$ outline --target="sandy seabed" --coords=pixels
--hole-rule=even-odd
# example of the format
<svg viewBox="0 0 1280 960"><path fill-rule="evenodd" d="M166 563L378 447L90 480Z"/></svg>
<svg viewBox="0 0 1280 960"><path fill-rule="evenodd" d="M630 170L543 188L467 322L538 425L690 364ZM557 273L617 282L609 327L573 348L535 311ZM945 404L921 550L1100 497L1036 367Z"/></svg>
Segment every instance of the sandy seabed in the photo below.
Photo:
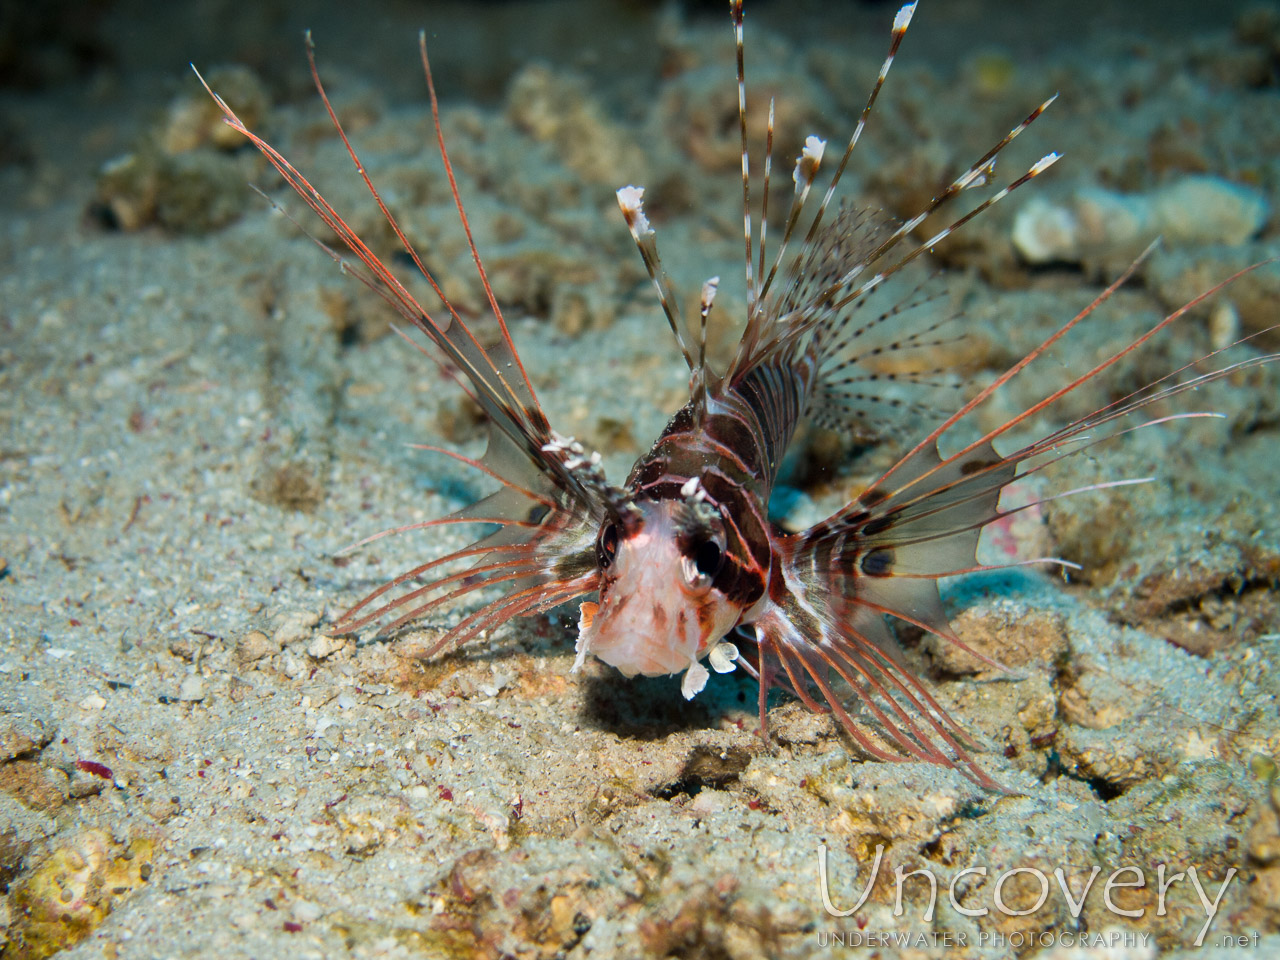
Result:
<svg viewBox="0 0 1280 960"><path fill-rule="evenodd" d="M1062 501L993 532L991 560L1049 551L1083 566L1069 580L1042 572L973 576L944 591L960 637L1012 667L1005 675L906 632L903 653L980 745L977 761L1011 793L986 792L953 770L863 758L831 721L777 696L767 745L754 733L756 687L737 672L686 704L676 678L628 681L598 663L573 676L574 609L507 623L457 653L426 663L412 656L464 607L391 639L332 637L325 628L351 602L396 573L467 542L453 527L406 534L340 555L353 540L453 511L489 489L471 470L405 444L445 442L477 457L484 430L441 371L387 331L388 312L246 186L251 181L310 224L254 153L223 137L188 59L319 185L379 254L409 273L308 86L300 29L311 26L334 101L374 176L450 296L484 336L494 332L432 143L415 46L417 28L429 30L447 134L478 242L552 425L597 447L618 479L686 398L686 374L614 201L616 187L642 183L667 268L687 296L718 273L722 315L742 315L741 216L732 35L721 5L555 2L373 6L353 23L338 4L77 8L6 24L0 138L0 881L1 957L438 957L1267 956L1280 950L1280 757L1276 370L1249 370L1163 408L1225 414L1139 433L1063 465L1024 495L1132 476L1156 482ZM1280 13L1274 5L1030 4L932 3L922 5L843 188L847 196L907 217L1049 94L1060 100L999 162L1005 182L1052 149L1065 155L1053 171L976 221L933 257L971 334L958 354L983 384L1090 301L1138 252L1111 237L1045 266L1029 267L1010 239L1031 197L1068 209L1091 190L1142 199L1189 178L1250 197L1259 222L1209 242L1173 236L1034 376L1016 380L974 425L989 430L1237 268L1280 253ZM777 97L776 186L808 133L845 140L887 45L892 6L748 4L748 65L753 110ZM1271 266L1244 278L1028 431L1083 414L1225 343L1275 325L1279 273ZM788 468L792 516L817 518L838 507L914 442L917 423L859 452L815 436ZM1198 226L1222 209L1185 209Z"/></svg>

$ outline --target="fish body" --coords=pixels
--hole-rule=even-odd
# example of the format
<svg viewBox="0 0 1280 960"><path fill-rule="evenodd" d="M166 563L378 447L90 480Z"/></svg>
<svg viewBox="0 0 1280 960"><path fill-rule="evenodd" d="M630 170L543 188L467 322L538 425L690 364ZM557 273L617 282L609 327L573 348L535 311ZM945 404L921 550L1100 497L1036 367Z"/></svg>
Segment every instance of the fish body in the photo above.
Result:
<svg viewBox="0 0 1280 960"><path fill-rule="evenodd" d="M599 603L587 624L581 625L578 646L580 659L590 653L628 674L658 675L685 671L683 693L690 698L703 688L708 675L701 662L735 627L748 626L766 603L777 544L766 510L778 460L805 400L805 377L792 367L754 369L741 384L723 384L678 411L649 453L637 461L625 485L634 508L601 530ZM732 668L737 648L728 642L714 666L722 672ZM790 410L771 422L766 416L780 407ZM653 647L667 647L655 657Z"/></svg>
<svg viewBox="0 0 1280 960"><path fill-rule="evenodd" d="M996 441L1138 349L1219 288L1172 313L1133 343L1056 389L1038 404L944 456L938 442L1103 303L1130 275L1121 277L1060 329L924 435L859 497L808 529L792 533L772 523L767 509L782 459L804 420L859 433L903 425L942 378L935 357L952 321L925 284L910 280L914 263L951 232L1048 169L1058 157L1051 153L1002 188L993 185L995 157L1050 105L1045 100L912 218L900 223L875 211L831 203L915 11L910 3L894 17L888 54L824 196L811 215L807 205L827 144L810 136L792 170L793 195L776 255L766 258L765 209L758 234L752 229L741 0L729 4L738 52L747 315L744 333L726 370L714 371L706 358L706 330L720 278L706 282L696 323L681 316L643 207L643 188L623 186L617 199L689 370L690 397L620 486L607 481L598 454L551 429L488 281L453 177L424 40L420 46L440 153L500 338L483 346L440 288L374 187L328 100L308 37L308 54L317 89L359 173L412 260L444 305L435 314L426 310L300 172L210 91L231 126L247 136L360 262L329 253L435 345L441 366L488 415L489 444L479 461L449 454L500 481L499 490L451 515L376 535L457 523L489 523L498 528L465 548L422 563L373 591L344 614L336 629L352 633L374 625L387 633L486 591L488 598L437 639L428 654L459 645L511 618L581 601L576 668L594 656L628 676L683 674L682 691L690 699L703 689L711 673L743 669L758 680L761 733L766 729L768 691L781 687L816 711L829 712L867 754L885 760L917 759L954 767L988 788L997 786L970 756L971 740L897 656L887 617L902 620L965 648L948 623L937 588L941 578L979 569L975 551L983 528L1045 501L1002 510L999 495L1008 484L1087 448L1152 423L1130 419L1148 406L1277 355L1254 355L1200 374L1181 370L1010 452L997 452ZM922 243L910 239L927 218L975 187L989 195ZM773 106L766 139L765 204L772 158ZM1095 490L1135 481L1091 484Z"/></svg>

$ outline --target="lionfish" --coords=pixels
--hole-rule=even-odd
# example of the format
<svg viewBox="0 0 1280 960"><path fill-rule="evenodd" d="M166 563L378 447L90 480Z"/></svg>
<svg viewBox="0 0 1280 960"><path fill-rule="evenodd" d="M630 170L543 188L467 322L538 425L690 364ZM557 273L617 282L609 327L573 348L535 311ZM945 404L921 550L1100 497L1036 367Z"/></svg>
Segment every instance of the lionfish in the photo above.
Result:
<svg viewBox="0 0 1280 960"><path fill-rule="evenodd" d="M639 186L619 188L616 197L689 371L689 398L619 486L606 480L599 455L551 428L513 341L476 246L446 147L424 33L418 40L436 139L460 222L500 337L486 346L447 297L385 203L344 130L320 78L309 33L306 51L312 78L334 128L382 214L442 305L430 313L300 172L205 85L230 126L247 137L362 265L316 242L439 348L435 360L487 414L488 446L479 460L427 445L499 481L499 490L447 516L388 530L369 538L447 524L497 525L469 546L417 565L377 588L343 614L336 629L350 634L379 623L386 634L482 590L500 589L436 640L426 655L465 643L515 616L539 613L593 593L581 605L575 672L592 655L629 677L683 674L682 695L692 699L716 673L741 668L758 682L759 733L767 738L767 693L781 687L816 712L830 713L866 754L883 761L915 759L952 767L989 789L1001 789L970 756L975 744L900 659L888 618L907 622L1000 666L963 643L950 626L938 591L940 578L1028 563L1066 563L1051 557L993 566L977 562L978 537L988 525L1077 490L1004 509L999 496L1008 485L1095 444L1154 423L1212 414L1182 413L1132 425L1125 418L1153 404L1279 355L1257 356L1192 376L1185 367L1009 453L998 452L995 441L1105 372L1231 280L1171 313L1135 341L1022 412L944 457L938 441L1105 302L1137 268L1137 263L1049 337L927 433L854 500L810 528L790 533L770 520L768 506L783 456L804 418L858 429L892 416L904 403L900 387L927 386L936 373L926 359L947 318L920 321L910 293L879 312L863 309L884 284L968 221L1048 169L1059 157L1052 152L922 243L908 240L926 219L967 190L989 185L997 156L1053 103L1044 101L906 222L841 203L829 218L829 207L908 29L916 3L900 8L893 23L890 46L851 136L806 229L799 229L826 143L810 135L793 167L794 190L773 260L765 254L775 110L770 101L759 231L753 231L743 33L743 0L730 0L736 45L747 307L745 329L725 370L717 372L707 363L707 327L719 278L704 284L697 321L685 319L660 260ZM1096 490L1142 481L1120 479L1080 488ZM916 359L887 368L880 361L895 354Z"/></svg>

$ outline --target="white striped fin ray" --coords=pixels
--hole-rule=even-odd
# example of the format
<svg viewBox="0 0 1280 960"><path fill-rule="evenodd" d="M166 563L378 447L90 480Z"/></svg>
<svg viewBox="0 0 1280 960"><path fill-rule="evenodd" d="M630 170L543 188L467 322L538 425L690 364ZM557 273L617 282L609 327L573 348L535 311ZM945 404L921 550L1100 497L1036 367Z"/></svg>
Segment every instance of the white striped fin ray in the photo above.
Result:
<svg viewBox="0 0 1280 960"><path fill-rule="evenodd" d="M893 292L877 317L872 315L867 303L890 279L897 279L946 236L1051 166L1058 155L1050 155L926 240L903 251L900 244L929 217L969 188L988 183L996 156L1046 110L1053 97L1038 106L912 217L903 223L877 211L843 204L833 222L823 222L840 180L865 129L914 13L915 4L904 5L895 18L888 52L832 178L794 256L786 256L824 153L824 142L811 136L794 169L795 192L772 268L764 273L766 228L760 227L760 274L753 272L748 152L746 137L742 4L731 4L738 58L739 122L742 135L743 212L749 309L747 325L724 379L730 387L741 383L763 366L792 366L807 385L806 418L821 426L840 430L860 440L874 440L887 426L953 408L959 383L956 370L940 369L938 348L957 339L947 307L928 303L936 288L918 280L887 285ZM771 146L772 116L766 148Z"/></svg>
<svg viewBox="0 0 1280 960"><path fill-rule="evenodd" d="M800 253L783 266L785 249L796 227L822 155L821 142L813 137L796 168L796 195L773 267L759 287L752 287L751 263L747 263L750 307L747 326L726 378L732 381L779 353L786 354L818 327L838 317L839 308L854 304L919 258L960 227L1031 180L1045 173L1059 157L1055 152L1040 159L1023 174L999 189L924 241L903 252L897 247L929 218L970 188L989 185L997 156L1050 107L1056 95L1040 104L932 199L925 207L901 224L882 216L883 224L893 224L871 243L847 246L849 250L860 250L861 256L846 256L840 274L825 274L826 287L817 286L807 268L813 265L813 249L837 247L852 225L848 222L823 226L824 217L853 152L861 138L914 11L915 3L903 7L894 21L890 49L834 175L807 230ZM854 215L864 219L858 228L864 240L873 236L874 213L863 211ZM744 204L748 201L744 140ZM735 5L735 28L741 33L740 11ZM773 288L775 278L780 280L782 293ZM743 214L749 228L749 211ZM746 246L750 260L750 237Z"/></svg>
<svg viewBox="0 0 1280 960"><path fill-rule="evenodd" d="M928 416L954 410L963 379L945 349L961 341L959 313L952 308L942 279L914 264L905 283L875 287L851 303L838 304L846 289L836 286L851 264L862 260L898 226L883 213L843 205L837 217L806 250L798 284L792 287L784 312L805 310L815 317L810 335L791 342L815 360L817 370L805 416L817 425L837 430L861 441L875 440L891 428L900 431ZM886 299L883 290L891 290L893 299Z"/></svg>

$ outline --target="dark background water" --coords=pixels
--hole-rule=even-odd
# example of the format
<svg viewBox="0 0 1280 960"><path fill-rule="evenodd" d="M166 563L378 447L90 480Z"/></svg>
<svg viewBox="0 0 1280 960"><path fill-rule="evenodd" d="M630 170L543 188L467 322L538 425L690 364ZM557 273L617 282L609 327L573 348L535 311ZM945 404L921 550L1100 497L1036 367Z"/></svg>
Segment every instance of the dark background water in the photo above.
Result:
<svg viewBox="0 0 1280 960"><path fill-rule="evenodd" d="M415 47L417 31L426 29L442 99L496 104L514 72L531 59L542 59L586 73L602 103L623 113L634 109L636 88L657 90L663 67L659 38L666 22L721 23L728 36L727 3L708 0L661 3L644 0L439 0L432 2L282 2L110 0L64 0L39 4L0 0L0 163L71 165L70 176L92 175L103 161L129 148L145 123L194 82L187 65L247 64L264 80L275 104L312 97L305 69L302 35L310 28L326 69L345 69L375 84L388 101L421 101L425 95ZM1002 53L1015 62L1070 58L1148 57L1162 50L1194 46L1211 33L1240 28L1250 10L1255 22L1280 19L1280 5L1252 0L1108 2L941 0L922 4L905 48L913 64L927 63L945 74L957 63L986 50ZM783 32L798 51L811 42L835 42L852 54L879 56L896 3L753 0L746 6L749 30ZM1259 69L1258 83L1275 85L1280 74L1280 48ZM83 155L67 156L66 142L83 142ZM86 109L98 122L86 123Z"/></svg>
<svg viewBox="0 0 1280 960"><path fill-rule="evenodd" d="M609 79L653 61L654 19L674 14L690 20L727 20L724 0L486 0L389 0L356 4L338 1L245 3L234 0L63 0L38 4L5 0L0 3L0 88L28 90L106 82L135 75L167 75L193 62L240 61L271 74L295 61L290 45L310 28L320 42L356 67L387 73L390 84L408 83L397 49L412 63L413 37L420 28L437 38L436 57L442 75L460 73L474 94L496 93L516 63L536 57L570 60ZM1045 54L1098 37L1130 37L1155 44L1180 41L1233 24L1242 11L1280 8L1257 0L1165 0L1056 2L1052 0L933 0L919 9L926 27L913 29L911 44L919 54L944 61L964 56L976 46L1006 47L1016 57ZM852 48L878 49L896 4L879 0L860 2L753 0L746 6L749 20L800 39L846 38Z"/></svg>

